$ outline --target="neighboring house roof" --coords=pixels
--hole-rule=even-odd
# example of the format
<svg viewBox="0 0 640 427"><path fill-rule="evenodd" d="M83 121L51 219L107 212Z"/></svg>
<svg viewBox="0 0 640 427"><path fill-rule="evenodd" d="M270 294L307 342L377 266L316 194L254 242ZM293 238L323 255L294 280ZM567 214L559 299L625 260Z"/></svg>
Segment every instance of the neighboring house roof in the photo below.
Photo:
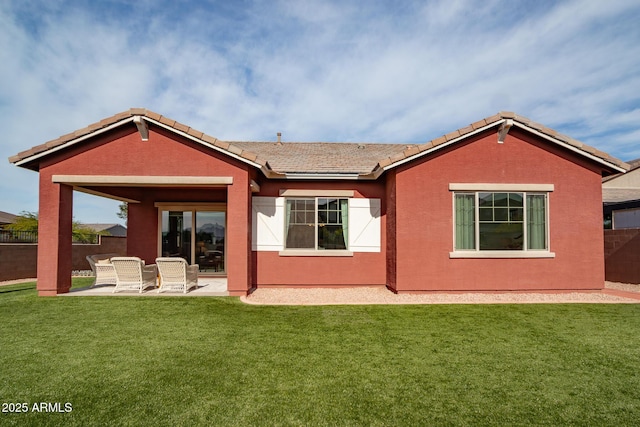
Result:
<svg viewBox="0 0 640 427"><path fill-rule="evenodd" d="M635 170L640 168L640 159L636 159L628 162L629 168L627 172L626 171L627 174ZM603 183L615 180L620 177L624 175L624 173L620 173L612 175L603 178ZM607 185L611 185L613 184L609 184Z"/></svg>
<svg viewBox="0 0 640 427"><path fill-rule="evenodd" d="M105 231L114 236L126 236L126 227L119 224L102 224L98 223L96 224L84 224L82 225L93 230L98 233Z"/></svg>
<svg viewBox="0 0 640 427"><path fill-rule="evenodd" d="M630 168L628 172L616 174L603 178L603 200L604 204L619 204L627 202L636 201L640 200L640 159L636 159L628 162Z"/></svg>
<svg viewBox="0 0 640 427"><path fill-rule="evenodd" d="M640 188L603 188L603 203L608 204L614 204L627 202L632 201L640 200Z"/></svg>
<svg viewBox="0 0 640 427"><path fill-rule="evenodd" d="M0 224L9 224L14 223L17 217L17 215L11 214L6 212L0 211Z"/></svg>
<svg viewBox="0 0 640 427"><path fill-rule="evenodd" d="M601 164L614 172L625 172L629 165L603 152L514 113L502 112L484 119L423 144L323 143L225 142L149 110L139 108L133 108L10 157L9 162L38 171L40 158L79 143L91 137L129 123L135 123L144 139L148 134L148 123L160 126L260 169L267 177L284 177L290 174L329 174L354 175L360 178L376 178L385 171L448 146L491 128L498 127L498 135L502 139L513 125Z"/></svg>

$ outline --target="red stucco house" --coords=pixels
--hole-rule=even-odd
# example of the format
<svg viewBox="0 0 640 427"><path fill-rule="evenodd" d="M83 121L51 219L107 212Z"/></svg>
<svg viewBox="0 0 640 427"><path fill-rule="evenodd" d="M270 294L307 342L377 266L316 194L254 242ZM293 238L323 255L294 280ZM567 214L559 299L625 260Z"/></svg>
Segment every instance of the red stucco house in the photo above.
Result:
<svg viewBox="0 0 640 427"><path fill-rule="evenodd" d="M64 293L70 289L72 196L74 190L129 202L127 252L151 263L157 256L180 256L200 266L200 275L225 275L230 295L245 295L257 287L282 286L360 286L383 285L396 292L602 289L604 282L601 177L627 170L628 165L600 151L515 114L499 113L422 145L348 143L240 142L221 141L146 109L132 109L11 157L12 164L40 172L38 286L40 296Z"/></svg>

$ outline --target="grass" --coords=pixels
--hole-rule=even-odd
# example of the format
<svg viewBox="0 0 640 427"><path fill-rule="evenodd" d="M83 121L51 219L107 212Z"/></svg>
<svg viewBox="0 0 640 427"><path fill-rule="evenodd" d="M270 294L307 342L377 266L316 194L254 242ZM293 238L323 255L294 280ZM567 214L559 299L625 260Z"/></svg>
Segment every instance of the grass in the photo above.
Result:
<svg viewBox="0 0 640 427"><path fill-rule="evenodd" d="M71 413L0 413L0 425L331 425L636 425L640 419L640 305L453 305L277 307L243 305L237 298L183 298L105 297L37 298L34 283L0 288L0 403L25 402L31 407L38 402L72 403ZM81 279L73 281L75 286L86 284Z"/></svg>

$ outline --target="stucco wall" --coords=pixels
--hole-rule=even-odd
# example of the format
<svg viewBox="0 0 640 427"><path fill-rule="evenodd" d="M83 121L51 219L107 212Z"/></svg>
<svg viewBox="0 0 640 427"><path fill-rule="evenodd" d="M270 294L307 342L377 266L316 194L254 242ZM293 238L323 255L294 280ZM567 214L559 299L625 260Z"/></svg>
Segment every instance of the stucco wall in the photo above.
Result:
<svg viewBox="0 0 640 427"><path fill-rule="evenodd" d="M253 286L301 285L305 286L374 285L386 284L400 292L448 290L600 289L603 285L604 274L600 169L594 163L513 128L503 144L498 144L496 131L489 131L430 157L400 166L373 182L359 181L342 182L266 180L249 165L180 137L163 129L150 126L149 141L143 141L132 124L64 152L53 155L42 162L40 172L40 213L45 226L41 231L41 241L46 250L39 253L40 294L53 294L67 290L71 261L63 255L71 250L57 236L70 234L72 208L71 186L51 183L52 175L226 176L233 177L233 184L225 187L202 189L129 187L93 189L141 201L129 206L127 255L139 256L148 262L158 256L158 211L154 202L194 202L227 201L227 270L229 291L233 294L244 294ZM382 200L381 251L374 253L354 253L353 257L284 257L275 252L251 252L250 179L258 180L261 188L258 196L278 197L280 189L346 189L355 191L355 197L378 198ZM453 194L449 189L449 183L554 184L555 190L549 194L550 250L556 254L554 259L451 259L448 253L453 250Z"/></svg>
<svg viewBox="0 0 640 427"><path fill-rule="evenodd" d="M586 161L527 134L512 130L502 145L498 143L495 131L477 136L466 143L444 151L428 160L399 168L395 178L396 248L396 291L474 290L598 289L603 287L604 275L601 194L601 177L597 168ZM555 190L549 194L549 216L550 250L556 254L553 259L451 259L449 254L453 249L453 192L449 190L449 183L465 183L554 184Z"/></svg>
<svg viewBox="0 0 640 427"><path fill-rule="evenodd" d="M278 197L280 189L328 190L355 190L355 197L381 199L382 204L381 213L381 252L356 252L350 257L298 256L280 256L278 251L260 251L252 253L254 266L253 283L259 287L291 285L292 286L353 286L382 285L386 284L385 262L386 248L386 231L384 181L370 182L363 182L351 181L337 183L317 181L296 182L284 181L265 181L260 183L261 187L259 196Z"/></svg>

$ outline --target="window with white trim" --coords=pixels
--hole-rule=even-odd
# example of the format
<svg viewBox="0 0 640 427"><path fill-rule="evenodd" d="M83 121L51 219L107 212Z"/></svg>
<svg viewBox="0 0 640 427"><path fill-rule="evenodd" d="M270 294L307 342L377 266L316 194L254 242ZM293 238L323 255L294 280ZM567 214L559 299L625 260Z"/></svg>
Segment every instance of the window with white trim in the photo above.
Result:
<svg viewBox="0 0 640 427"><path fill-rule="evenodd" d="M282 256L353 256L353 252L381 252L381 224L382 212L380 199L370 198L359 198L338 194L302 194L294 196L280 197L252 196L252 251L277 251ZM316 211L317 198L337 200L337 204L320 203L319 215ZM319 236L318 228L334 231L333 241L325 233ZM295 200L308 200L309 203L298 204L291 202ZM340 229L341 227L343 239L336 239ZM333 250L341 247L347 248L340 250ZM285 244L289 238L289 245Z"/></svg>
<svg viewBox="0 0 640 427"><path fill-rule="evenodd" d="M285 249L332 250L347 250L348 234L348 215L349 207L347 198L315 197L317 198L287 198L285 208Z"/></svg>
<svg viewBox="0 0 640 427"><path fill-rule="evenodd" d="M547 193L507 191L498 192L479 191L475 192L454 192L454 251L548 251L548 211Z"/></svg>

